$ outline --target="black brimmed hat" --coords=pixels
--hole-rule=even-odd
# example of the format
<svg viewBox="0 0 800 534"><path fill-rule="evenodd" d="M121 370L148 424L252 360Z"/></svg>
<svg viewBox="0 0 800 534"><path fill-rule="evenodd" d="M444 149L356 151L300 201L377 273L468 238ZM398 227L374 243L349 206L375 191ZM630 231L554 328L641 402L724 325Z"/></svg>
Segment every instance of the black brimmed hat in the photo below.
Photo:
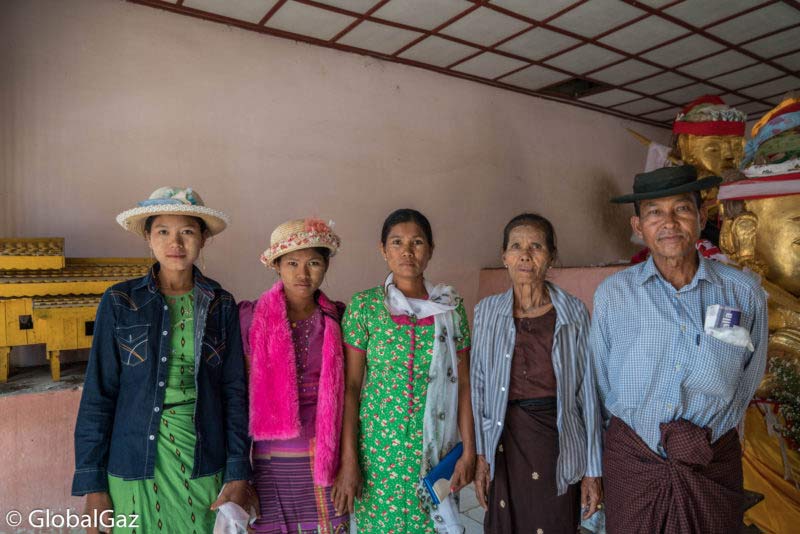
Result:
<svg viewBox="0 0 800 534"><path fill-rule="evenodd" d="M641 200L667 197L688 192L699 191L716 187L721 183L722 179L716 176L711 176L698 180L695 168L689 165L667 167L636 175L634 180L633 193L610 199L612 203L629 203Z"/></svg>

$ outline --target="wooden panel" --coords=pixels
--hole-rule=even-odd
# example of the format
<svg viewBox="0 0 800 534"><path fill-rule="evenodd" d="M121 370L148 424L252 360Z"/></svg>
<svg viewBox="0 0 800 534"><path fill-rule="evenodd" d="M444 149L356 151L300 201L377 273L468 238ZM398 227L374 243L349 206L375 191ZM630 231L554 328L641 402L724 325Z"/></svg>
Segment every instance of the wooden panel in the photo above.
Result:
<svg viewBox="0 0 800 534"><path fill-rule="evenodd" d="M8 340L7 332L6 313L6 301L0 301L0 347L9 345Z"/></svg>
<svg viewBox="0 0 800 534"><path fill-rule="evenodd" d="M18 270L22 269L26 270L33 269L62 269L66 266L65 256L4 256L0 255L0 270Z"/></svg>
<svg viewBox="0 0 800 534"><path fill-rule="evenodd" d="M95 321L96 315L96 308L80 308L78 316L77 333L77 342L78 346L75 348L90 348L92 344L93 336L85 334L86 323Z"/></svg>
<svg viewBox="0 0 800 534"><path fill-rule="evenodd" d="M19 329L19 316L24 315L31 315L32 303L31 299L15 299L13 300L5 301L6 313L5 322L6 336L6 345L13 346L28 344L28 331Z"/></svg>
<svg viewBox="0 0 800 534"><path fill-rule="evenodd" d="M10 356L10 347L4 346L0 346L0 383L5 383L8 379Z"/></svg>
<svg viewBox="0 0 800 534"><path fill-rule="evenodd" d="M0 238L0 256L30 256L41 257L45 256L64 257L64 242L66 240L62 237L47 237L45 238Z"/></svg>
<svg viewBox="0 0 800 534"><path fill-rule="evenodd" d="M47 350L71 350L91 347L92 336L85 336L85 322L94 320L96 309L89 307L76 308L34 310L34 320L42 324L37 329L37 343L47 343Z"/></svg>
<svg viewBox="0 0 800 534"><path fill-rule="evenodd" d="M73 313L71 316L64 317L61 322L61 345L52 347L48 346L48 350L69 350L77 348L77 324L78 320Z"/></svg>
<svg viewBox="0 0 800 534"><path fill-rule="evenodd" d="M0 284L0 297L16 297L46 295L50 296L57 295L86 294L100 294L104 293L106 289L121 280L103 280L101 281L81 281L49 282L18 284Z"/></svg>

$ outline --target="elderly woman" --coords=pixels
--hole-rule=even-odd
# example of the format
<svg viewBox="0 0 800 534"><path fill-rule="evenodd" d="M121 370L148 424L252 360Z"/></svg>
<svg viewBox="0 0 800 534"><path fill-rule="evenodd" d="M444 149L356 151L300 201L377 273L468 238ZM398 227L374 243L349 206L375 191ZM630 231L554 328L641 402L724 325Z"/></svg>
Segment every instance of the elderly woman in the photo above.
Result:
<svg viewBox="0 0 800 534"><path fill-rule="evenodd" d="M356 496L355 514L358 530L365 533L400 534L460 533L464 530L458 523L458 511L453 498L445 492L441 504L435 506L419 482L461 439L463 451L450 480L450 492L456 492L471 481L474 473L475 453L469 382L469 329L461 299L451 286L430 284L423 275L434 249L431 227L426 217L416 210L401 209L390 214L382 226L380 250L391 272L382 285L356 294L349 305L343 323L346 363L346 387L342 447L342 463L333 494L337 509L341 512L352 511Z"/></svg>
<svg viewBox="0 0 800 534"><path fill-rule="evenodd" d="M227 215L205 206L196 191L165 187L117 217L119 225L145 239L156 261L147 276L117 284L106 290L98 307L94 337L75 429L75 468L72 495L86 495L87 513L113 510L113 517L138 515L136 525L115 526L113 533L138 532L204 533L213 531L217 507L230 500L246 508L250 499L250 471L245 364L241 344L237 307L231 295L193 266L208 238L226 229Z"/></svg>
<svg viewBox="0 0 800 534"><path fill-rule="evenodd" d="M345 304L332 301L319 289L341 241L327 223L314 219L299 219L283 223L272 232L270 246L261 256L262 263L276 270L280 278L256 303L241 302L240 309L244 347L250 359L250 433L254 440L253 453L254 481L260 504L260 516L254 525L255 532L266 534L346 533L349 529L349 517L335 513L330 495L339 460L339 444L344 392L344 364L340 320Z"/></svg>
<svg viewBox="0 0 800 534"><path fill-rule="evenodd" d="M477 499L487 511L484 522L485 533L531 532L541 534L574 534L578 528L582 506L584 519L590 517L598 507L600 496L600 455L598 406L587 363L589 315L581 301L545 279L549 268L557 256L556 237L551 222L537 214L520 214L506 225L503 235L503 262L511 278L512 288L504 293L485 298L476 305L472 357L472 398L476 427L477 468L475 481Z"/></svg>

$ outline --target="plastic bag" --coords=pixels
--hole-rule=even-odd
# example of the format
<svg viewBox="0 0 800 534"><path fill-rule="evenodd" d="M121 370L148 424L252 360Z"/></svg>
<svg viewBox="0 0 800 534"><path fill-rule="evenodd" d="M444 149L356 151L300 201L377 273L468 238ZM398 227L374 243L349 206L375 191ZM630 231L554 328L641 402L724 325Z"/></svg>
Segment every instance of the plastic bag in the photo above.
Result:
<svg viewBox="0 0 800 534"><path fill-rule="evenodd" d="M250 514L234 502L229 501L222 504L217 510L217 516L212 534L246 534L248 524L250 520Z"/></svg>

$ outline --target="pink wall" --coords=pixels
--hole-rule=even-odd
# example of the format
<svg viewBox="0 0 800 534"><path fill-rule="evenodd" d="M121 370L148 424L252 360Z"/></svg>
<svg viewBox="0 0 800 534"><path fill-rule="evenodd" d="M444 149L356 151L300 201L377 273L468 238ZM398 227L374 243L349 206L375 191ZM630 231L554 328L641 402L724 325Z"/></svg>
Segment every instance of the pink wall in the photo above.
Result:
<svg viewBox="0 0 800 534"><path fill-rule="evenodd" d="M0 411L2 418L0 425L0 515L0 532L6 532L8 527L4 519L8 510L18 510L26 517L34 509L49 509L55 512L64 512L69 508L82 511L82 500L70 496L74 465L73 430L81 393L79 389L43 393L15 395L0 397Z"/></svg>
<svg viewBox="0 0 800 534"><path fill-rule="evenodd" d="M564 265L590 265L628 257L636 249L629 244L628 209L610 205L606 199L630 188L633 174L644 168L645 150L623 130L627 125L664 143L669 133L620 119L409 67L258 34L119 1L0 1L0 155L0 236L65 236L69 256L139 256L147 253L143 243L117 226L113 217L162 184L192 184L212 206L229 212L234 224L206 248L206 271L242 298L254 298L275 278L257 261L275 224L306 214L335 219L344 244L325 285L339 299L381 281L385 271L376 247L381 221L394 207L418 207L432 219L437 247L429 278L451 282L462 291L470 308L476 301L479 269L498 265L502 225L523 209L538 211L554 220Z"/></svg>
<svg viewBox="0 0 800 534"><path fill-rule="evenodd" d="M612 266L600 267L554 268L548 272L547 279L560 287L565 288L568 292L581 300L591 313L593 306L593 296L598 285L607 277L627 267L629 265L610 265ZM478 299L508 290L511 286L510 279L505 269L499 268L495 269L481 269L479 276Z"/></svg>

